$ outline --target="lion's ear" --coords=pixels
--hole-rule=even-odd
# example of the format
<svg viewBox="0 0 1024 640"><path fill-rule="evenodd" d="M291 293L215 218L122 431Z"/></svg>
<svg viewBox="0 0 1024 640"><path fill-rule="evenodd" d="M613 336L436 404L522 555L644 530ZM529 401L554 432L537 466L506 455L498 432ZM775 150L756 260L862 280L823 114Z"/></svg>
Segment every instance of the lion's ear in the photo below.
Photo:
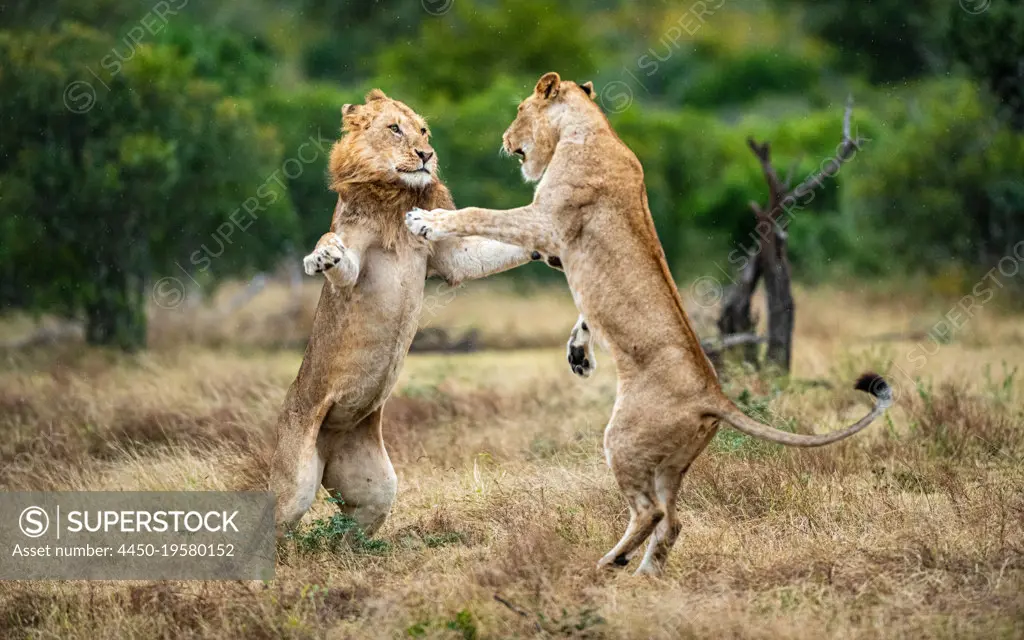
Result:
<svg viewBox="0 0 1024 640"><path fill-rule="evenodd" d="M377 88L373 88L367 93L365 97L365 101L368 102L379 100L387 99L386 94L381 90Z"/></svg>
<svg viewBox="0 0 1024 640"><path fill-rule="evenodd" d="M361 105L353 104L344 104L341 108L343 128L350 130L357 128L364 124L365 118L361 111Z"/></svg>
<svg viewBox="0 0 1024 640"><path fill-rule="evenodd" d="M596 96L593 85L592 81L588 81L579 86L592 100L596 100Z"/></svg>
<svg viewBox="0 0 1024 640"><path fill-rule="evenodd" d="M540 78L535 88L537 94L549 99L555 98L558 94L561 78L557 72L548 72Z"/></svg>

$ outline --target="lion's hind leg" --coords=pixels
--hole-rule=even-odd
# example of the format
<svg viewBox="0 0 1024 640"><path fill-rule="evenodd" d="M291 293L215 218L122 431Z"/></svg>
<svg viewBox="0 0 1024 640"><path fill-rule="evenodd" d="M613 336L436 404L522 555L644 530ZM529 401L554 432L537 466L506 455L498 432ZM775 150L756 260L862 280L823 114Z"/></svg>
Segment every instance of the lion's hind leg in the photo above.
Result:
<svg viewBox="0 0 1024 640"><path fill-rule="evenodd" d="M353 519L364 535L369 536L376 532L385 522L397 494L397 477L382 440L381 431L381 416L383 411L379 408L351 429L330 429L330 419L321 433L318 445L326 461L323 477L323 485L339 503L340 510Z"/></svg>
<svg viewBox="0 0 1024 640"><path fill-rule="evenodd" d="M308 415L292 409L290 397L278 424L278 440L272 460L269 487L276 500L275 520L281 533L294 527L312 505L325 467L325 459L321 456L317 446L317 436L324 413L317 410Z"/></svg>

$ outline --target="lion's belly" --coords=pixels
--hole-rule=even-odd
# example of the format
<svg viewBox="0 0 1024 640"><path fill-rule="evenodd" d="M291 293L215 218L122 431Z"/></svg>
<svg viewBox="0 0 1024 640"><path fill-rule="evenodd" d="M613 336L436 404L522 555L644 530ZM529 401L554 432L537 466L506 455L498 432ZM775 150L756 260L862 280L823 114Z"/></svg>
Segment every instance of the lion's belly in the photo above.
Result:
<svg viewBox="0 0 1024 640"><path fill-rule="evenodd" d="M350 413L353 419L358 419L379 407L390 393L397 381L404 360L417 329L423 296L426 267L425 253L408 251L402 254L374 249L367 255L355 294L344 312L347 320L343 338L336 343L344 355L334 355L338 364L334 384L335 415Z"/></svg>

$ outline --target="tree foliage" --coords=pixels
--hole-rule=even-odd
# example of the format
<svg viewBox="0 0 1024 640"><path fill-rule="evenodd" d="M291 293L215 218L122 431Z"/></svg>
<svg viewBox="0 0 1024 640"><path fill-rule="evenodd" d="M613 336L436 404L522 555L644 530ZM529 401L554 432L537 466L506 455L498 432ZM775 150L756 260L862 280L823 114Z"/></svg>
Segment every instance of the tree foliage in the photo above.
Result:
<svg viewBox="0 0 1024 640"><path fill-rule="evenodd" d="M1006 2L908 3L891 0L777 0L753 5L729 3L507 0L277 0L207 3L167 0L145 7L132 0L13 0L0 6L0 304L83 318L90 340L133 348L144 343L146 303L174 302L178 291L152 286L167 281L202 287L301 255L327 229L335 201L324 180L329 144L339 134L340 108L376 85L429 118L444 177L460 205L515 206L530 200L533 187L523 184L515 161L498 154L501 135L540 73L557 69L565 79L594 80L610 121L643 163L652 214L675 273L729 271L752 243L750 201L765 202L766 186L745 138L772 141L772 159L800 180L835 152L844 100L854 94L856 127L870 142L805 204L788 230L795 277L819 280L837 271L875 274L938 270L953 261L967 268L989 268L1024 231L1021 60L1024 55L1024 4Z"/></svg>
<svg viewBox="0 0 1024 640"><path fill-rule="evenodd" d="M85 315L89 340L132 348L144 344L146 284L154 275L171 273L179 262L198 280L270 263L295 230L294 216L282 187L263 183L281 163L281 148L272 129L260 125L250 102L224 95L217 84L194 78L193 63L165 47L140 46L116 74L103 79L89 75L89 66L109 53L111 41L98 31L72 24L53 32L4 33L0 38L0 58L6 61L0 75L0 109L5 115L0 162L0 269L3 273L3 302ZM247 197L256 197L260 208L240 209ZM227 242L233 246L230 252L218 248Z"/></svg>

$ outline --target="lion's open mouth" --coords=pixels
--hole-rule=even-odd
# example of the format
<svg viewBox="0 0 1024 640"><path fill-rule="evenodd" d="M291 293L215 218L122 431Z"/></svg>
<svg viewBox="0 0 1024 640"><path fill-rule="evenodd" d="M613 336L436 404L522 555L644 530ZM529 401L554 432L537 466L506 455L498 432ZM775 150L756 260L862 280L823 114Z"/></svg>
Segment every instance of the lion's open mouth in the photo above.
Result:
<svg viewBox="0 0 1024 640"><path fill-rule="evenodd" d="M526 156L525 152L522 148L518 148L513 151L513 155L517 156L521 164L525 161Z"/></svg>

